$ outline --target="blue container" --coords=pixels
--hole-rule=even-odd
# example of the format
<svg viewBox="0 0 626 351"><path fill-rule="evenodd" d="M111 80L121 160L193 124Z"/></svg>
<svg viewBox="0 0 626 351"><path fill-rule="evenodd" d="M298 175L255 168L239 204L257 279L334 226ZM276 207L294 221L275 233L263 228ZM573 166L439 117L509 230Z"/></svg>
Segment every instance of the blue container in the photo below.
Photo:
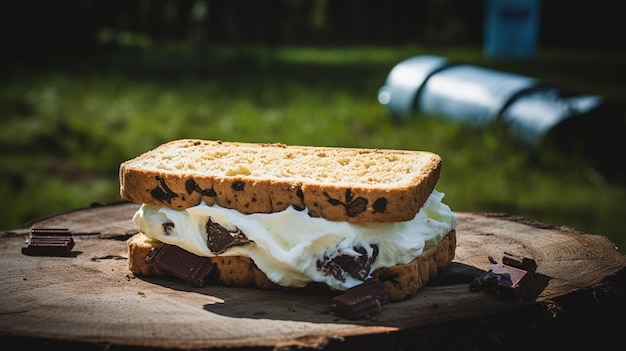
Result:
<svg viewBox="0 0 626 351"><path fill-rule="evenodd" d="M529 59L534 58L536 54L540 21L540 14L541 0L487 0L485 4L484 37L483 47L484 53L487 57L497 59L501 58L508 59Z"/></svg>

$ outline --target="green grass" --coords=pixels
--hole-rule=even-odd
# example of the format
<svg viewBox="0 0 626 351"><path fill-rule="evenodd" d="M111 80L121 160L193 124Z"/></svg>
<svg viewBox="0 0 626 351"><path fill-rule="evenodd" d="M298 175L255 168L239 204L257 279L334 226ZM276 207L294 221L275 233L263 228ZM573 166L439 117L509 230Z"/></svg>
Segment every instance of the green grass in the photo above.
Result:
<svg viewBox="0 0 626 351"><path fill-rule="evenodd" d="M584 232L606 235L626 253L626 193L623 181L607 178L582 159L550 149L531 150L520 146L503 130L496 128L476 130L460 124L415 114L404 124L395 123L376 99L377 92L392 67L403 59L420 54L439 54L454 60L535 77L578 92L598 94L626 103L626 88L619 78L626 74L626 54L619 52L583 52L545 49L536 61L485 61L478 49L466 48L431 49L416 47L390 48L290 48L273 50L258 47L194 49L186 46L147 51L130 50L73 59L51 59L45 65L14 63L4 69L0 91L0 163L1 229L14 229L35 218L89 205L93 202L105 203L119 201L117 166L122 162L169 140L180 138L197 138L295 144L427 150L441 154L445 163L437 189L447 194L444 201L456 211L481 212L501 212L523 216L550 224L572 227Z"/></svg>

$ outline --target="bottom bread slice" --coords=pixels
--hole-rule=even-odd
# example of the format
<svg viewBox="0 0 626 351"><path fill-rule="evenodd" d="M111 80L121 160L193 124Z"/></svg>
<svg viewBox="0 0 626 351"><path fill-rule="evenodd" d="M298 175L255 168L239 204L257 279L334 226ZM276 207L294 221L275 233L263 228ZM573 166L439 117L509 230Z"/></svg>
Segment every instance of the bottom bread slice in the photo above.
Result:
<svg viewBox="0 0 626 351"><path fill-rule="evenodd" d="M456 246L456 233L453 229L437 244L427 250L420 256L408 263L389 267L380 268L372 272L372 276L384 284L390 296L390 301L401 301L413 295L429 281L437 276L441 271L446 269L454 258ZM213 265L211 277L208 283L228 286L255 287L262 289L280 289L281 287L269 280L263 272L259 270L250 258L242 256L218 256L209 258ZM170 274L147 262L146 258L152 250L158 249L164 243L149 238L141 233L137 233L127 240L128 256L128 268L136 276L166 276Z"/></svg>

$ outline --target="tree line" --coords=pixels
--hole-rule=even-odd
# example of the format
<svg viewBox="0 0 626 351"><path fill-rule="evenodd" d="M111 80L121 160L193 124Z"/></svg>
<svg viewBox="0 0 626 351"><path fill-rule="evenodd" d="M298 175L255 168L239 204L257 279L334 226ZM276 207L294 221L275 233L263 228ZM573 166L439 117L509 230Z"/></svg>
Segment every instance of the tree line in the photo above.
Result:
<svg viewBox="0 0 626 351"><path fill-rule="evenodd" d="M57 49L87 50L95 47L125 43L147 45L170 41L184 41L197 43L287 45L344 45L348 44L385 45L421 44L428 45L480 45L482 38L485 7L488 2L484 0L107 0L73 0L53 1L22 0L2 2L0 17L0 38L3 50L11 52L38 52ZM553 45L599 46L625 48L624 39L618 35L625 29L616 6L621 3L608 0L582 1L543 0L541 11L541 40L543 44Z"/></svg>

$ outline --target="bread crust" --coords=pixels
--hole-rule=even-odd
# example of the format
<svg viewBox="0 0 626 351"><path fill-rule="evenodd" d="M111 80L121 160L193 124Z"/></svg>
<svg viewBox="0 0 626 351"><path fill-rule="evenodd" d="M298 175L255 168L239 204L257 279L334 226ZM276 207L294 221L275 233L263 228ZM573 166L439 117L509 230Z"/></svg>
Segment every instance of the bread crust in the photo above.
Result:
<svg viewBox="0 0 626 351"><path fill-rule="evenodd" d="M390 301L400 301L414 295L429 281L436 277L442 270L446 269L455 256L456 242L456 232L452 229L441 241L407 264L398 265L380 268L372 272L372 276L380 280L385 286L390 296ZM209 283L228 286L255 287L262 289L280 289L281 287L269 280L263 272L259 270L250 258L241 256L216 256L209 259L214 265ZM136 276L166 276L170 274L146 262L146 258L152 250L158 249L163 243L149 238L142 233L138 233L127 240L128 258L128 268Z"/></svg>
<svg viewBox="0 0 626 351"><path fill-rule="evenodd" d="M337 148L272 144L233 143L190 139L181 139L164 144L120 165L119 173L121 197L132 202L160 205L176 209L184 209L198 205L202 201L209 205L215 204L247 214L280 212L290 206L300 209L307 209L310 215L334 221L365 222L393 222L411 220L422 206L434 188L440 176L441 157L433 153L421 151ZM342 174L342 180L333 181L333 174Z"/></svg>

